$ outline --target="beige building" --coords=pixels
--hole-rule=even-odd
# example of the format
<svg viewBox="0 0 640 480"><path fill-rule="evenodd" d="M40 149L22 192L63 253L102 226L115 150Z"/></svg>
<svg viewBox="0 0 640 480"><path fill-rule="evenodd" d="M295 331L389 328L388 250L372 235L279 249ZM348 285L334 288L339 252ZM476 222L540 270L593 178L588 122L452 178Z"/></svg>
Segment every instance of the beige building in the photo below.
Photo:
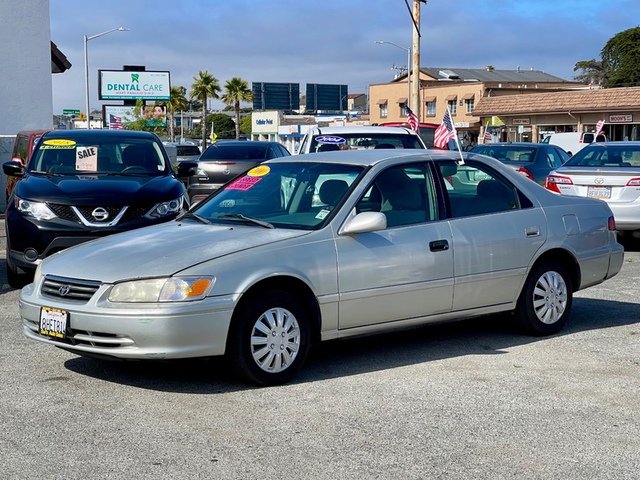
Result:
<svg viewBox="0 0 640 480"><path fill-rule="evenodd" d="M474 115L480 118L483 126L488 127L494 140L509 141L540 141L550 134L556 132L580 132L593 131L597 122L603 119L604 123L603 132L612 140L640 140L640 87L628 87L630 88L590 89L549 93L538 93L531 95L497 96L483 97L478 101L474 110Z"/></svg>
<svg viewBox="0 0 640 480"><path fill-rule="evenodd" d="M542 91L555 92L572 88L585 88L584 84L567 81L540 71L532 70L497 70L490 66L482 69L434 68L421 68L419 96L420 103L419 120L424 123L440 124L445 112L448 107L463 145L476 144L481 131L481 118L475 111L477 103L485 97L522 96ZM370 121L372 125L390 122L406 122L405 106L408 96L407 76L403 75L390 83L370 85Z"/></svg>

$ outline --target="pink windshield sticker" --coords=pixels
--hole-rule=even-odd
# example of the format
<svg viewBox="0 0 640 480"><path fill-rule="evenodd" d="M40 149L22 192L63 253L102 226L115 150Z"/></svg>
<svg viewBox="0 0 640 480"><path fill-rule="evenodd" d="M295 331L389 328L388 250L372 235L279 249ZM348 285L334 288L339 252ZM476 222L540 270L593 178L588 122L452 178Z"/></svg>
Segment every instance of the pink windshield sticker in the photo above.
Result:
<svg viewBox="0 0 640 480"><path fill-rule="evenodd" d="M247 176L238 179L226 187L225 190L240 190L245 191L250 189L262 179L261 177L251 177Z"/></svg>

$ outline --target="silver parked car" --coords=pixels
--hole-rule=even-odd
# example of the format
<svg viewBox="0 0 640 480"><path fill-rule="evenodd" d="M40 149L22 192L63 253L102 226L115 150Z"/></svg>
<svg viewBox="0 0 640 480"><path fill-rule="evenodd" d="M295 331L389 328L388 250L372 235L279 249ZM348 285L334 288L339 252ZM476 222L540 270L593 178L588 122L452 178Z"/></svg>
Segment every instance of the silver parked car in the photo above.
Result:
<svg viewBox="0 0 640 480"><path fill-rule="evenodd" d="M458 152L366 150L287 157L264 162L229 183L176 221L96 240L50 257L40 264L34 282L20 292L20 306L25 336L81 355L133 359L170 359L227 355L234 369L244 380L265 386L289 381L302 365L313 342L502 312L515 312L514 319L531 335L548 335L560 331L570 314L573 292L600 283L617 274L623 264L623 249L616 241L615 224L609 207L599 200L555 195L494 159L466 154L462 164Z"/></svg>
<svg viewBox="0 0 640 480"><path fill-rule="evenodd" d="M551 172L544 183L547 189L560 194L596 198L605 201L613 212L620 235L631 235L636 238L640 238L640 142L624 142L612 142L594 143L581 150L561 167Z"/></svg>

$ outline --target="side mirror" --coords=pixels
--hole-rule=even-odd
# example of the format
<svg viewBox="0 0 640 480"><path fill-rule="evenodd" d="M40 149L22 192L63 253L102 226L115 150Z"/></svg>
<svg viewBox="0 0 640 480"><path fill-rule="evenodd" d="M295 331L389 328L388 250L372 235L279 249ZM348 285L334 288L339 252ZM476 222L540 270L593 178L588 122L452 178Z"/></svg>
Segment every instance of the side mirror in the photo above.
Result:
<svg viewBox="0 0 640 480"><path fill-rule="evenodd" d="M20 159L16 158L3 164L3 172L8 176L23 177L25 169L23 164Z"/></svg>
<svg viewBox="0 0 640 480"><path fill-rule="evenodd" d="M387 228L387 219L385 214L380 212L362 212L347 220L341 229L339 234L349 235L383 230Z"/></svg>
<svg viewBox="0 0 640 480"><path fill-rule="evenodd" d="M197 171L198 166L198 162L186 161L178 163L177 168L177 177L189 177L195 175Z"/></svg>

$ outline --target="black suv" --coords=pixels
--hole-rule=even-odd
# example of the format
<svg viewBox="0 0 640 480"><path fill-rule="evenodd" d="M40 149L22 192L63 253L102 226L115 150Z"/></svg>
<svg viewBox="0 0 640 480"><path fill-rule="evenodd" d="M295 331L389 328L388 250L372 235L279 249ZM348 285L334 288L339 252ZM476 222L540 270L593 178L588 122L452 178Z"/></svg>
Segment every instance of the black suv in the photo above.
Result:
<svg viewBox="0 0 640 480"><path fill-rule="evenodd" d="M167 221L186 211L189 203L183 183L176 178L171 163L159 138L153 133L116 130L78 130L74 131L51 131L42 136L26 169L20 162L12 161L3 164L4 173L19 179L8 201L5 220L6 234L6 263L9 286L19 288L30 282L36 268L42 259L62 249L106 235Z"/></svg>

